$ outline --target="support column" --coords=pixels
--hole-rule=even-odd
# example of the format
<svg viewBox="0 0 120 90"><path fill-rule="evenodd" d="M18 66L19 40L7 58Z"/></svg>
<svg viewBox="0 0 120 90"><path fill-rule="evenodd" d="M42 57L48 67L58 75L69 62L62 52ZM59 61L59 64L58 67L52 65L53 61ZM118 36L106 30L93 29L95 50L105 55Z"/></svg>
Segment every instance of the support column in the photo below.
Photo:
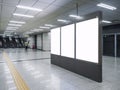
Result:
<svg viewBox="0 0 120 90"><path fill-rule="evenodd" d="M117 34L115 34L114 39L114 55L116 58L117 54Z"/></svg>
<svg viewBox="0 0 120 90"><path fill-rule="evenodd" d="M37 35L35 35L34 38L35 45L35 49L37 49Z"/></svg>

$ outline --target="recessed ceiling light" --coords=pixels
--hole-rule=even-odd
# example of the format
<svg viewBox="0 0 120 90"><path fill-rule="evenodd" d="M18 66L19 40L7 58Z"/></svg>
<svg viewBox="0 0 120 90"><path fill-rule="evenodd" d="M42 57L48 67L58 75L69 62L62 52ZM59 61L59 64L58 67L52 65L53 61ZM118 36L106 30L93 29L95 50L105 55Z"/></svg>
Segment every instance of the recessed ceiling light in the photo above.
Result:
<svg viewBox="0 0 120 90"><path fill-rule="evenodd" d="M76 19L83 19L83 17L76 15L71 15L73 14L70 15L68 16Z"/></svg>
<svg viewBox="0 0 120 90"><path fill-rule="evenodd" d="M116 10L117 8L113 6L106 4L102 3L98 3L100 4L97 4L97 6L111 10Z"/></svg>
<svg viewBox="0 0 120 90"><path fill-rule="evenodd" d="M36 8L25 6L19 5L15 6L18 8L30 10L35 11L42 11L44 10Z"/></svg>
<svg viewBox="0 0 120 90"><path fill-rule="evenodd" d="M10 26L21 26L23 25L17 24L7 24Z"/></svg>
<svg viewBox="0 0 120 90"><path fill-rule="evenodd" d="M12 15L23 17L33 18L34 16L22 14L15 13Z"/></svg>
<svg viewBox="0 0 120 90"><path fill-rule="evenodd" d="M45 26L50 27L54 27L56 25L49 24L45 24Z"/></svg>
<svg viewBox="0 0 120 90"><path fill-rule="evenodd" d="M13 23L25 24L25 22L19 21L14 21L12 20L8 22Z"/></svg>
<svg viewBox="0 0 120 90"><path fill-rule="evenodd" d="M57 19L57 21L65 23L69 23L70 21L62 19Z"/></svg>
<svg viewBox="0 0 120 90"><path fill-rule="evenodd" d="M40 28L45 29L50 29L50 27L44 26L40 26Z"/></svg>
<svg viewBox="0 0 120 90"><path fill-rule="evenodd" d="M111 21L103 20L101 21L104 23L113 23Z"/></svg>

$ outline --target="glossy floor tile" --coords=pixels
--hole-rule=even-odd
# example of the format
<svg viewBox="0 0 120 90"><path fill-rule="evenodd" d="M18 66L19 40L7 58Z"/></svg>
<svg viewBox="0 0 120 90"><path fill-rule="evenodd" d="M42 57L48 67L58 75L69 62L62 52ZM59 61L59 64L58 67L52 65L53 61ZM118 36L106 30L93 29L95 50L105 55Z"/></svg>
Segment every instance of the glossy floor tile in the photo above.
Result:
<svg viewBox="0 0 120 90"><path fill-rule="evenodd" d="M102 83L98 83L96 82L79 75L69 71L57 66L50 63L50 52L45 52L38 50L33 50L29 49L26 51L23 49L0 49L0 58L1 56L0 63L0 90L17 90L12 78L12 77L6 64L3 55L3 51L5 51L9 56L9 57L14 64L21 75L31 90L120 90L120 58L116 58L112 57L103 56L103 81Z"/></svg>

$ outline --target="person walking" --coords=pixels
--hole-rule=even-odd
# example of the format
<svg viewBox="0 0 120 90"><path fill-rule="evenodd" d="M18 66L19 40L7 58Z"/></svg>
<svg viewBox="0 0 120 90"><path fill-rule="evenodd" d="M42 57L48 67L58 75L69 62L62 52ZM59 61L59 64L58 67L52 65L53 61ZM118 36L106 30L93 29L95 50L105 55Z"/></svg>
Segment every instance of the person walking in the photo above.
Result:
<svg viewBox="0 0 120 90"><path fill-rule="evenodd" d="M28 46L28 42L25 42L25 50L27 50Z"/></svg>

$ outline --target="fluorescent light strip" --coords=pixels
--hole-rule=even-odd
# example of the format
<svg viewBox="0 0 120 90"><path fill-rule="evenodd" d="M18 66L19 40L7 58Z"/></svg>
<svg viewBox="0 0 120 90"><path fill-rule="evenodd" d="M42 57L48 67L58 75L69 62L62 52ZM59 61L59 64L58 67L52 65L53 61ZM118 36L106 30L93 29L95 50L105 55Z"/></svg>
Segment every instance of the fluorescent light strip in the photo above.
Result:
<svg viewBox="0 0 120 90"><path fill-rule="evenodd" d="M10 26L21 26L23 25L17 24L7 24Z"/></svg>
<svg viewBox="0 0 120 90"><path fill-rule="evenodd" d="M101 21L104 23L113 23L111 21L103 20Z"/></svg>
<svg viewBox="0 0 120 90"><path fill-rule="evenodd" d="M12 21L14 20L8 22L13 23L25 24L25 22L19 21Z"/></svg>
<svg viewBox="0 0 120 90"><path fill-rule="evenodd" d="M34 16L22 14L15 13L12 15L23 17L33 18Z"/></svg>
<svg viewBox="0 0 120 90"><path fill-rule="evenodd" d="M76 19L83 19L83 17L76 15L71 15L73 14L70 15L68 16Z"/></svg>
<svg viewBox="0 0 120 90"><path fill-rule="evenodd" d="M51 27L40 26L40 28L45 29L49 29Z"/></svg>
<svg viewBox="0 0 120 90"><path fill-rule="evenodd" d="M113 6L106 4L102 3L98 3L100 4L97 4L97 6L111 10L116 10L117 8Z"/></svg>
<svg viewBox="0 0 120 90"><path fill-rule="evenodd" d="M54 27L56 25L49 24L45 24L45 26L50 27Z"/></svg>
<svg viewBox="0 0 120 90"><path fill-rule="evenodd" d="M15 6L18 8L30 10L35 11L44 11L42 9L34 8L26 6L19 5Z"/></svg>
<svg viewBox="0 0 120 90"><path fill-rule="evenodd" d="M57 19L57 21L65 23L69 23L70 21L62 19Z"/></svg>

